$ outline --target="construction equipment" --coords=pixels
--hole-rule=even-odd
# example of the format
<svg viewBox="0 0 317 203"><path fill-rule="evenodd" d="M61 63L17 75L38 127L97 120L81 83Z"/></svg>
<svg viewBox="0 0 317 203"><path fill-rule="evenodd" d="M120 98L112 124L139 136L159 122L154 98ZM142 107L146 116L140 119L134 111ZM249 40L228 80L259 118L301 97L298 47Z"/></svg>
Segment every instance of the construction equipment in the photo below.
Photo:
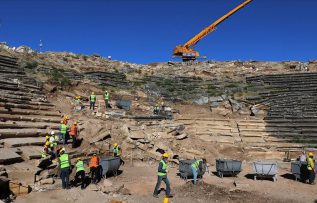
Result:
<svg viewBox="0 0 317 203"><path fill-rule="evenodd" d="M215 30L217 26L229 17L245 6L251 2L253 1L251 0L246 0L246 1L235 8L223 16L207 27L183 45L178 45L173 51L173 57L181 57L183 61L190 61L195 60L200 57L200 56L199 52L195 51L194 48L200 40L204 38L207 35Z"/></svg>
<svg viewBox="0 0 317 203"><path fill-rule="evenodd" d="M278 169L277 164L276 162L264 161L256 161L258 162L253 162L254 178L254 180L257 180L258 177L267 178L272 178L275 183L277 179L277 175Z"/></svg>

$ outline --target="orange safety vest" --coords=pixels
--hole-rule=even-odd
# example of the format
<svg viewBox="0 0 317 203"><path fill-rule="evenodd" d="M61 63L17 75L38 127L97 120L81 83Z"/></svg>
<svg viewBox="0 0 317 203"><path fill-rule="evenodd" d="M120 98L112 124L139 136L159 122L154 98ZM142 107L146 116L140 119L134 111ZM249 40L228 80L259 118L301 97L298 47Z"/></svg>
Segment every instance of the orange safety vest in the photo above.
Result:
<svg viewBox="0 0 317 203"><path fill-rule="evenodd" d="M77 126L73 125L70 130L70 134L71 136L75 136L76 138L77 134Z"/></svg>
<svg viewBox="0 0 317 203"><path fill-rule="evenodd" d="M98 167L99 165L99 158L97 156L93 156L90 160L89 168L90 166L90 168L93 167Z"/></svg>

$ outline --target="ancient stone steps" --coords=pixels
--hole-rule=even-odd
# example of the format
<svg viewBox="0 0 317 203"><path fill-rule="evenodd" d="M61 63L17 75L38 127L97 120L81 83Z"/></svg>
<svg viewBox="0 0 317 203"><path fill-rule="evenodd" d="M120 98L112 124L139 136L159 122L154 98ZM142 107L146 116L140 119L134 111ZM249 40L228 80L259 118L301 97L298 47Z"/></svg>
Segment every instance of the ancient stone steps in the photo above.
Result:
<svg viewBox="0 0 317 203"><path fill-rule="evenodd" d="M14 121L23 121L40 122L45 122L56 123L60 123L60 118L44 116L39 115L33 116L23 115L25 116L14 115L4 114L0 114L0 119L7 121L9 120Z"/></svg>
<svg viewBox="0 0 317 203"><path fill-rule="evenodd" d="M8 121L10 122L0 122L0 129L18 129L29 128L46 129L51 129L58 130L59 128L59 124L55 124L55 125L51 123L41 122L21 122L23 121L12 122Z"/></svg>
<svg viewBox="0 0 317 203"><path fill-rule="evenodd" d="M12 164L14 163L23 161L22 157L18 154L12 149L2 148L0 148L0 164Z"/></svg>
<svg viewBox="0 0 317 203"><path fill-rule="evenodd" d="M43 146L43 145L45 142L45 138L43 137L26 137L22 139L20 138L8 138L1 140L4 142L4 146L7 147L13 148L14 147L31 146Z"/></svg>
<svg viewBox="0 0 317 203"><path fill-rule="evenodd" d="M43 148L43 146L21 146L23 147L18 147L18 148L22 153L21 155L24 160L41 159L41 155Z"/></svg>
<svg viewBox="0 0 317 203"><path fill-rule="evenodd" d="M36 105L20 104L13 103L9 102L0 102L0 107L3 107L7 109L14 108L19 109L36 110L41 110L46 111L44 110L50 111L54 110L53 106L48 106Z"/></svg>
<svg viewBox="0 0 317 203"><path fill-rule="evenodd" d="M26 128L22 129L0 129L0 139L13 138L18 138L16 139L23 140L29 137L44 137L48 134L48 130L44 129L30 128L29 129ZM43 144L45 140L42 139L42 144ZM19 139L20 138L25 138L23 139Z"/></svg>
<svg viewBox="0 0 317 203"><path fill-rule="evenodd" d="M7 109L3 107L0 107L0 114L4 114L17 115L40 115L47 116L60 117L61 115L62 114L53 111L49 111L33 110L25 110L13 108L10 108L10 111Z"/></svg>

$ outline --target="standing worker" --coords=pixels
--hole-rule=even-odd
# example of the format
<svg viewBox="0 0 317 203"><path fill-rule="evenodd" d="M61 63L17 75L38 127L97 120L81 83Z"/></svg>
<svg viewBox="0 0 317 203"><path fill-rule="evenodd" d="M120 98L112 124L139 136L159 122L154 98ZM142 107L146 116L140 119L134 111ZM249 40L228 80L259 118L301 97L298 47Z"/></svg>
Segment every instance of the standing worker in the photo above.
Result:
<svg viewBox="0 0 317 203"><path fill-rule="evenodd" d="M93 91L89 98L90 104L90 109L93 109L94 111L95 108L96 96L94 92Z"/></svg>
<svg viewBox="0 0 317 203"><path fill-rule="evenodd" d="M70 161L69 155L66 153L64 148L63 147L60 151L60 156L58 160L59 161L60 171L60 176L62 180L62 188L65 189L69 189L69 178L71 162Z"/></svg>
<svg viewBox="0 0 317 203"><path fill-rule="evenodd" d="M158 171L157 175L158 177L157 182L153 195L154 197L158 198L158 195L160 187L162 181L164 181L166 185L166 197L169 198L173 196L170 193L170 183L168 178L167 177L168 169L167 162L168 158L168 154L166 153L164 153L158 167Z"/></svg>
<svg viewBox="0 0 317 203"><path fill-rule="evenodd" d="M93 156L90 160L89 166L90 170L91 177L92 183L96 184L99 179L99 174L101 173L97 170L99 170L99 157L95 154L93 154Z"/></svg>
<svg viewBox="0 0 317 203"><path fill-rule="evenodd" d="M117 143L114 144L113 152L113 156L115 157L119 157L120 159L120 166L122 164L123 165L126 163L122 160L121 155L121 149Z"/></svg>
<svg viewBox="0 0 317 203"><path fill-rule="evenodd" d="M75 182L76 186L80 181L81 183L81 189L84 189L85 187L85 173L84 162L80 159L82 158L77 158L76 169Z"/></svg>
<svg viewBox="0 0 317 203"><path fill-rule="evenodd" d="M61 137L60 137L63 141L64 146L67 142L66 139L67 128L67 124L66 126L62 120L61 122L60 129L60 133Z"/></svg>
<svg viewBox="0 0 317 203"><path fill-rule="evenodd" d="M105 105L106 108L110 107L109 106L110 95L107 90L104 95Z"/></svg>
<svg viewBox="0 0 317 203"><path fill-rule="evenodd" d="M314 157L314 154L311 152L309 152L308 155L306 162L307 160L307 167L309 174L309 184L316 184L314 183L315 179L315 172L316 174L314 166L315 165L313 157Z"/></svg>
<svg viewBox="0 0 317 203"><path fill-rule="evenodd" d="M193 175L193 182L195 186L197 182L197 178L199 171L202 171L203 169L203 164L206 164L206 159L201 159L203 160L196 160L192 165L191 163L191 167Z"/></svg>
<svg viewBox="0 0 317 203"><path fill-rule="evenodd" d="M78 133L77 122L74 122L73 127L72 125L70 131L70 135L72 138L72 148L76 148L77 144L77 139Z"/></svg>

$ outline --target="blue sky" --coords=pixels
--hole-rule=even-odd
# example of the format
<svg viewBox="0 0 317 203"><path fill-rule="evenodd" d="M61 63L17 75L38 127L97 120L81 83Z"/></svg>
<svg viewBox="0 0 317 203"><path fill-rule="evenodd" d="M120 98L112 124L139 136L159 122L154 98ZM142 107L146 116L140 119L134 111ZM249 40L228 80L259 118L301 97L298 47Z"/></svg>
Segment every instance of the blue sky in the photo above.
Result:
<svg viewBox="0 0 317 203"><path fill-rule="evenodd" d="M10 46L27 45L37 50L40 38L44 43L44 51L68 51L85 54L99 53L103 56L111 55L115 59L139 63L146 63L166 61L171 60L171 52L176 45L184 43L208 25L245 0L1 0L0 27L0 41L6 41ZM217 60L268 60L272 61L289 60L299 60L304 61L316 59L317 49L317 11L317 0L255 0L219 26L217 30L209 35L197 45L196 50L210 59Z"/></svg>

